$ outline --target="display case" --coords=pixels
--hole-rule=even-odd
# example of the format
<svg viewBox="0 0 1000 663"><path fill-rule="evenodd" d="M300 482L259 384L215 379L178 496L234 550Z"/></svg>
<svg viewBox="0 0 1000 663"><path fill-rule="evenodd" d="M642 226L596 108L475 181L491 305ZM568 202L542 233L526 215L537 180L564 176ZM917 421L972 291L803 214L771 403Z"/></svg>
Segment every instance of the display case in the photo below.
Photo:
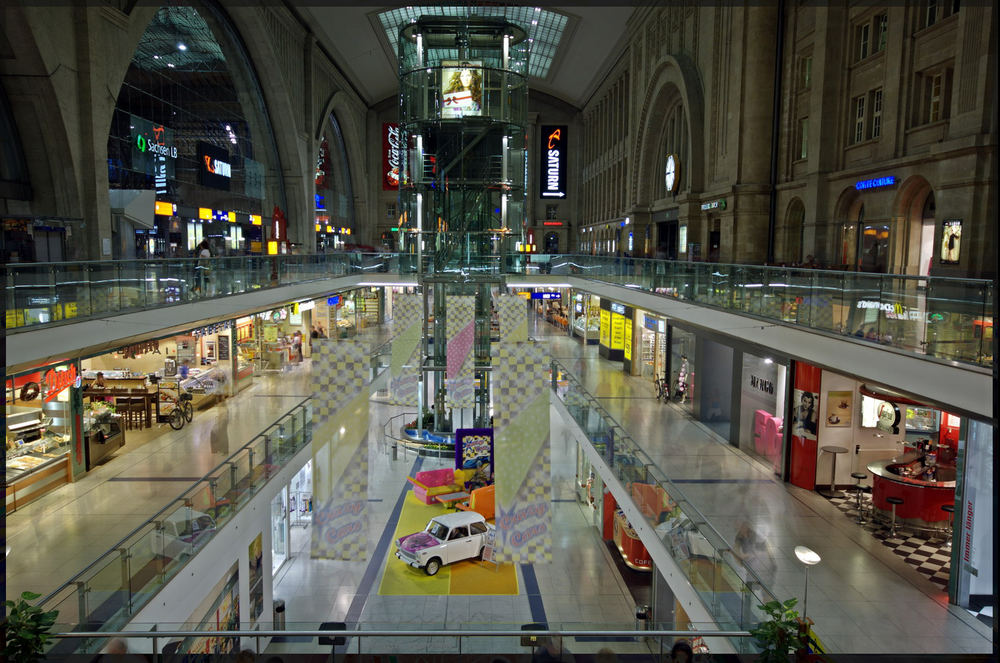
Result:
<svg viewBox="0 0 1000 663"><path fill-rule="evenodd" d="M60 431L61 426L53 425L56 420L40 408L8 405L5 412L6 426L5 482L6 512L11 512L70 480L71 472L69 459L72 437L68 431ZM54 414L62 414L59 407L55 407ZM53 403L53 407L69 403Z"/></svg>
<svg viewBox="0 0 1000 663"><path fill-rule="evenodd" d="M597 344L599 341L599 333L600 329L599 322L599 318L584 317L580 316L574 320L574 334L582 338L586 336L588 344Z"/></svg>
<svg viewBox="0 0 1000 663"><path fill-rule="evenodd" d="M111 404L101 401L93 401L87 405L84 411L83 422L86 455L85 460L88 471L108 458L116 451L125 445L125 431L122 425L121 416Z"/></svg>
<svg viewBox="0 0 1000 663"><path fill-rule="evenodd" d="M192 404L195 409L203 409L214 405L216 401L224 397L227 380L226 372L218 366L212 366L207 368L197 369L192 369L189 377L181 381L180 386L182 391L191 393L193 397Z"/></svg>

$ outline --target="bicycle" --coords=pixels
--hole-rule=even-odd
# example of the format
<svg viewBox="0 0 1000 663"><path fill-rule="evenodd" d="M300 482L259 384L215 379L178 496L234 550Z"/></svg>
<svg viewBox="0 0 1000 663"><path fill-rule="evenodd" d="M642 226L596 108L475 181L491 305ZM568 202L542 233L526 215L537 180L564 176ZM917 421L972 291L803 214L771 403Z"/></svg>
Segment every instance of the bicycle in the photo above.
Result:
<svg viewBox="0 0 1000 663"><path fill-rule="evenodd" d="M174 406L167 415L159 414L159 403L157 409L158 412L157 417L158 422L167 422L175 430L179 430L183 428L185 424L193 420L194 409L191 401L193 398L190 393L182 393L176 399L163 392L160 392L162 402L172 403Z"/></svg>
<svg viewBox="0 0 1000 663"><path fill-rule="evenodd" d="M656 378L654 382L656 393L656 401L669 402L670 398L668 384L666 378Z"/></svg>

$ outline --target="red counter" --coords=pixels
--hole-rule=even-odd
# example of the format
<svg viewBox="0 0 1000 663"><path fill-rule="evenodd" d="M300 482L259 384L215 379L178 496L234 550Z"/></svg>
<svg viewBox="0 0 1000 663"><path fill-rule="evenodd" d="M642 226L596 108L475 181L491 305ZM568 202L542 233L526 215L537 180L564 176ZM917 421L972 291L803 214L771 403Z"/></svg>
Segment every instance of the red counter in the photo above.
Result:
<svg viewBox="0 0 1000 663"><path fill-rule="evenodd" d="M941 509L942 505L955 503L955 481L927 481L915 477L901 476L893 471L896 467L913 461L917 454L906 454L900 458L886 461L880 461L867 465L872 475L872 499L874 507L888 514L892 512L892 505L887 502L887 497L899 497L904 503L896 506L897 518L914 521L920 521L938 527L940 523L947 522L950 514Z"/></svg>
<svg viewBox="0 0 1000 663"><path fill-rule="evenodd" d="M651 560L645 547L621 510L617 510L614 519L614 540L621 554L626 565L635 570L646 571L651 571Z"/></svg>

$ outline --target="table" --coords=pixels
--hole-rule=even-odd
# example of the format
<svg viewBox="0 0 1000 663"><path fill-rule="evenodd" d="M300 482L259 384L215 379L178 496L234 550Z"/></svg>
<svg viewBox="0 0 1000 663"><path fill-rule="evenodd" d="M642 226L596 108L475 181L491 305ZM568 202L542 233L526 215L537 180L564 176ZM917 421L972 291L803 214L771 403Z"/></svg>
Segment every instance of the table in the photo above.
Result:
<svg viewBox="0 0 1000 663"><path fill-rule="evenodd" d="M147 428L151 428L152 424L152 416L153 405L157 397L157 393L144 389L139 391L128 389L106 388L85 388L83 394L84 398L95 398L102 399L111 398L115 399L120 398L128 398L143 399L144 403L144 416L143 427Z"/></svg>
<svg viewBox="0 0 1000 663"><path fill-rule="evenodd" d="M836 474L837 455L843 453L847 453L848 449L844 447L831 445L822 447L820 451L832 453L830 488L826 490L818 490L819 494L827 498L844 498L846 493L836 490L835 478Z"/></svg>
<svg viewBox="0 0 1000 663"><path fill-rule="evenodd" d="M454 508L455 504L470 497L470 493L462 491L464 492L456 492L443 494L434 496L434 499L448 508Z"/></svg>

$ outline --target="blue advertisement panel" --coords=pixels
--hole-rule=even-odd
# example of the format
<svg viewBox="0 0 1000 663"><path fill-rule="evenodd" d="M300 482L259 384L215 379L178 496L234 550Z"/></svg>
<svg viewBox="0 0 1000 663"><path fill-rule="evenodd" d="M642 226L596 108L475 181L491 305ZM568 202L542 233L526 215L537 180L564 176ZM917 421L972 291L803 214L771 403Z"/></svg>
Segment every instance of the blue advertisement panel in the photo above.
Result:
<svg viewBox="0 0 1000 663"><path fill-rule="evenodd" d="M477 469L488 463L493 468L493 453L494 441L492 428L470 428L466 429L457 429L455 439L455 469Z"/></svg>

